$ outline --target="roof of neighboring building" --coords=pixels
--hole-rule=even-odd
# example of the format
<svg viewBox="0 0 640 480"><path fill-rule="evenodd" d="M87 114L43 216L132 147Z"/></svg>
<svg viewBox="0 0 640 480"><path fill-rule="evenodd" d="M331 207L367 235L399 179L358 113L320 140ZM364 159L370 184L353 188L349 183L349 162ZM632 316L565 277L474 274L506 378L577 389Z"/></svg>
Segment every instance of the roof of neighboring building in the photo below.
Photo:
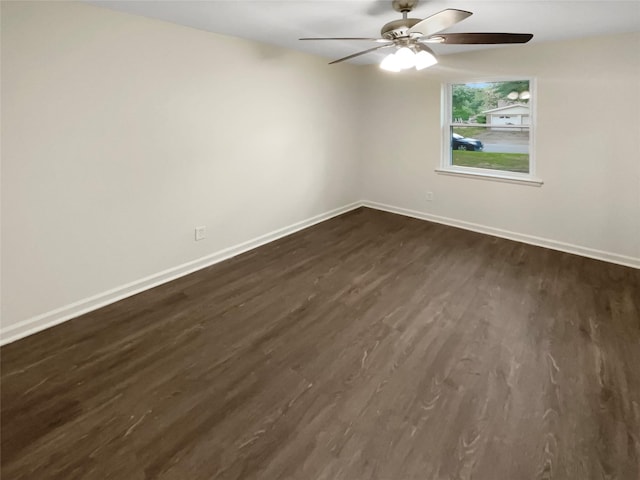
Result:
<svg viewBox="0 0 640 480"><path fill-rule="evenodd" d="M509 105L492 109L488 110L482 112L482 114L498 112L504 112L510 110L514 110L518 108L523 109L525 109L528 113L529 109L529 106L525 104L511 104L513 105Z"/></svg>

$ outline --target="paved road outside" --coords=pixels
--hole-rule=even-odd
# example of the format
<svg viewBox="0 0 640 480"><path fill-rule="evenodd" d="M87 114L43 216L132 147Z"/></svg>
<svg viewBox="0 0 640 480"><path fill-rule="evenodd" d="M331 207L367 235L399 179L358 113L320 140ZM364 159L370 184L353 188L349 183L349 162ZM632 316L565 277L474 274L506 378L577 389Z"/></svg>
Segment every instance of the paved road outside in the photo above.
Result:
<svg viewBox="0 0 640 480"><path fill-rule="evenodd" d="M529 137L528 132L512 131L496 131L487 129L487 131L478 133L473 137L483 142L485 152L504 153L529 153Z"/></svg>
<svg viewBox="0 0 640 480"><path fill-rule="evenodd" d="M480 132L473 135L473 137L480 140L484 143L495 144L515 144L526 145L529 141L529 135L527 131L522 132L518 131L502 131L488 130Z"/></svg>

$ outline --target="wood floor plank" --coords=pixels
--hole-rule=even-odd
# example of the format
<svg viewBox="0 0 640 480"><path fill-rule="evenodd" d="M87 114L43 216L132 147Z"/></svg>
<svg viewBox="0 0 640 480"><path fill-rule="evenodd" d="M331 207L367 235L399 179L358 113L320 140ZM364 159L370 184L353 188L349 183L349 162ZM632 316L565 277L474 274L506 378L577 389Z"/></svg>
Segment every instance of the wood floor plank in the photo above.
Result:
<svg viewBox="0 0 640 480"><path fill-rule="evenodd" d="M391 480L602 479L637 480L640 476L640 271L559 252L368 209L359 209L1 348L2 479L212 479Z"/></svg>

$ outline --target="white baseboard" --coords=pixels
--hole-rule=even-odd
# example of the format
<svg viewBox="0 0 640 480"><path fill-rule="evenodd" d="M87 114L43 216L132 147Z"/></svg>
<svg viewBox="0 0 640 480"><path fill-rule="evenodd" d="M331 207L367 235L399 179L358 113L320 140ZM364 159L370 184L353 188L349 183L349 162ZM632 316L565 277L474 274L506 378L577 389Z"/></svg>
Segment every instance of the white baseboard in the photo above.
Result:
<svg viewBox="0 0 640 480"><path fill-rule="evenodd" d="M354 203L335 209L260 236L250 240L183 264L81 300L33 317L4 328L0 328L0 345L8 344L19 339L54 326L89 312L149 289L225 260L311 226L360 207L362 202Z"/></svg>
<svg viewBox="0 0 640 480"><path fill-rule="evenodd" d="M520 242L578 255L634 268L640 269L640 258L631 257L549 239L510 231L440 216L371 201L364 200L361 206L424 220L447 225Z"/></svg>

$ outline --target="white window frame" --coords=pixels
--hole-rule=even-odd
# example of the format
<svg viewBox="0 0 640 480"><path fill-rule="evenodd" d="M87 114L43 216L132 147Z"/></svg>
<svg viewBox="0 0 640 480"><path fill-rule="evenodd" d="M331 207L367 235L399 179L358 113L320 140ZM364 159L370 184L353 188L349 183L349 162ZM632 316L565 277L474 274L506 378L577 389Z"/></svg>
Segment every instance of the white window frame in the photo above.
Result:
<svg viewBox="0 0 640 480"><path fill-rule="evenodd" d="M536 83L534 78L523 76L517 77L464 80L443 83L442 88L441 110L442 148L440 167L435 170L441 174L452 175L537 186L541 186L544 182L536 176L535 157L536 104L537 98ZM529 172L525 173L452 165L451 127L469 127L469 124L454 122L452 118L452 95L453 85L469 83L488 83L513 81L524 80L529 81L529 89L531 96L529 101L530 113L530 122L527 126L529 133ZM523 128L521 124L512 127L505 125L500 128Z"/></svg>

